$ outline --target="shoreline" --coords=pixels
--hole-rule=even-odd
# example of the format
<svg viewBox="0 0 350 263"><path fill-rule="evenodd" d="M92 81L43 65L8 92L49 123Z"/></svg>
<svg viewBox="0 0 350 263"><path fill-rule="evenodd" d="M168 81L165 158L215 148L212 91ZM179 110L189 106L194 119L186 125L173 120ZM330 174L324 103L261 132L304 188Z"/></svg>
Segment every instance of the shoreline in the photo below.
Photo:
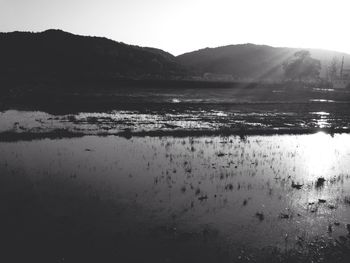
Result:
<svg viewBox="0 0 350 263"><path fill-rule="evenodd" d="M350 134L350 128L323 128L305 129L293 128L291 129L230 129L208 130L162 130L140 131L131 131L129 130L112 133L104 132L91 133L77 132L73 132L66 129L56 129L52 131L44 132L24 132L8 131L0 132L0 142L32 141L46 139L59 139L80 138L88 136L94 136L103 137L112 136L123 137L127 139L134 137L171 137L175 138L194 137L210 137L217 136L222 137L237 136L244 138L247 136L263 136L286 135L306 135L320 133L325 133L332 136L336 134Z"/></svg>

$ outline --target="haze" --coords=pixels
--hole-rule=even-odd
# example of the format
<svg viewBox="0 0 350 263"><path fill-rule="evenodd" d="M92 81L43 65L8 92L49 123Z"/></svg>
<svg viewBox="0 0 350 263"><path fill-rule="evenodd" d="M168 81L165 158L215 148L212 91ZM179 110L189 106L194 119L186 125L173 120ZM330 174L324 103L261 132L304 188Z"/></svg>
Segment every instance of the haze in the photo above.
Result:
<svg viewBox="0 0 350 263"><path fill-rule="evenodd" d="M214 1L204 0L121 0L117 1L107 0L94 1L90 0L0 0L0 32L19 31L41 31L52 28L62 29L76 34L102 36L130 44L155 47L168 51L175 55L206 47L213 47L231 44L250 43L294 47L328 49L350 53L350 39L347 35L348 29L348 16L350 4L345 0L266 0L218 0Z"/></svg>

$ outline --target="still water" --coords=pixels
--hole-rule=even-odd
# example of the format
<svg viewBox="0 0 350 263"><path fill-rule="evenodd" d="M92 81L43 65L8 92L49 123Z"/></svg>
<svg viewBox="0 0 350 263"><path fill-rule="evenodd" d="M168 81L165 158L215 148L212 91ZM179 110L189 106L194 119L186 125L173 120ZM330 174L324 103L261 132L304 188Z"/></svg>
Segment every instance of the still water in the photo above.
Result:
<svg viewBox="0 0 350 263"><path fill-rule="evenodd" d="M201 262L213 260L227 262L236 259L258 258L259 251L272 247L281 251L297 250L304 251L305 245L316 240L336 242L343 239L349 234L350 214L350 134L337 134L333 136L320 132L315 134L232 137L133 137L129 139L116 136L101 137L93 135L77 138L8 142L0 142L1 199L5 199L2 225L6 227L12 242L30 243L32 231L38 236L42 230L42 243L51 240L53 247L46 244L50 252L48 256L56 260L81 259L82 250L87 259L95 248L96 255L112 253L114 258L123 258L125 262L140 262L144 259L163 262L196 261L202 256ZM7 222L13 220L18 221L18 214L25 218L22 228ZM67 242L76 245L73 253ZM15 214L11 208L19 210Z"/></svg>

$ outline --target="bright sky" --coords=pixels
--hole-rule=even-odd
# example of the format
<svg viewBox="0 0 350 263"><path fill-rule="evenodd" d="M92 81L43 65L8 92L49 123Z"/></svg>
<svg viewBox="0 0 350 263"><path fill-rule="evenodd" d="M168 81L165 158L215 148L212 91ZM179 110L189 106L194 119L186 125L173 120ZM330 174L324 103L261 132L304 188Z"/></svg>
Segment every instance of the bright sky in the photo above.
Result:
<svg viewBox="0 0 350 263"><path fill-rule="evenodd" d="M206 47L214 47L231 44L251 43L293 47L328 49L350 53L349 19L350 11L350 0L345 0L0 0L0 32L16 31L41 31L52 28L60 29L77 34L86 35L102 36L130 44L160 48L176 55Z"/></svg>

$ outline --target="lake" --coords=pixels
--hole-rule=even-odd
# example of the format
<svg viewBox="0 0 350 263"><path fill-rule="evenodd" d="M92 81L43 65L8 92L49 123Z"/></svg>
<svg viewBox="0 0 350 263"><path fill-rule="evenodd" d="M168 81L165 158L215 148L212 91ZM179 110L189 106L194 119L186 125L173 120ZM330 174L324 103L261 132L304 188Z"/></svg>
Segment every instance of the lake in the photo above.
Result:
<svg viewBox="0 0 350 263"><path fill-rule="evenodd" d="M2 101L0 116L0 227L2 249L1 258L8 262L261 262L347 262L350 257L350 131L349 93L319 89L290 90L278 85L261 90L257 88L193 89L144 89L106 90L99 92L62 94L38 97L36 101L18 102L18 97Z"/></svg>
<svg viewBox="0 0 350 263"><path fill-rule="evenodd" d="M330 135L320 132L309 135L248 136L244 138L238 136L164 137L133 137L129 139L117 136L86 136L79 138L47 139L0 143L1 193L3 238L7 238L8 248L14 258L24 256L11 251L11 244L39 260L58 261L90 260L99 258L114 259L122 258L124 262L140 262L144 259L160 262L187 262L200 260L207 263L216 258L228 263L235 259L256 260L271 257L271 250L282 257L301 257L316 253L323 254L328 248L337 251L337 247L327 248L334 242L345 242L349 233L350 211L350 134ZM323 249L311 247L317 242L323 243Z"/></svg>

